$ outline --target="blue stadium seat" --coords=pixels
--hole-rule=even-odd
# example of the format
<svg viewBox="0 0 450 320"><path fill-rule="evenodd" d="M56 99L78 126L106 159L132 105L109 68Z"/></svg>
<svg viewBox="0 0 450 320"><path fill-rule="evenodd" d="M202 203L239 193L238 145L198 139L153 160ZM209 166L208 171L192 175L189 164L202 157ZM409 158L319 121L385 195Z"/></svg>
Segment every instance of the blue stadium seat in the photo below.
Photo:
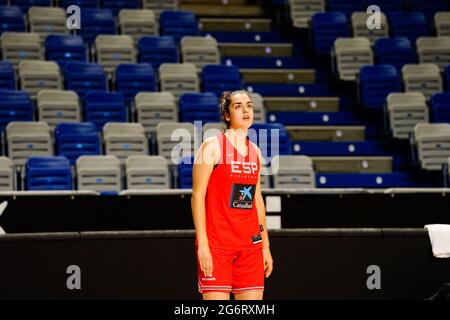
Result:
<svg viewBox="0 0 450 320"><path fill-rule="evenodd" d="M57 155L64 156L68 159L72 165L75 165L77 158L82 155L101 155L101 144L99 135L94 124L89 122L79 123L71 123L67 122L58 124L55 129L56 153Z"/></svg>
<svg viewBox="0 0 450 320"><path fill-rule="evenodd" d="M98 131L102 129L104 124L108 122L127 122L127 117L128 111L121 93L116 93L96 91L91 91L86 93L84 110L85 120L86 121L94 123Z"/></svg>
<svg viewBox="0 0 450 320"><path fill-rule="evenodd" d="M450 93L437 93L431 96L431 121L437 123L450 123Z"/></svg>
<svg viewBox="0 0 450 320"><path fill-rule="evenodd" d="M288 133L286 129L282 124L278 123L253 123L251 129L254 129L249 131L249 137L252 142L258 145L261 151L263 157L268 160L277 155L287 155L291 154L291 145ZM278 130L278 139L276 139L276 135L274 135L272 130ZM275 145L272 145L272 142L275 142ZM273 137L274 141L271 141ZM256 132L252 131L255 130Z"/></svg>
<svg viewBox="0 0 450 320"><path fill-rule="evenodd" d="M397 70L392 65L376 65L374 66L366 66L362 67L358 78L359 86L359 96L361 104L366 108L381 109L385 103L386 98L389 93L396 92L401 92L401 81Z"/></svg>
<svg viewBox="0 0 450 320"><path fill-rule="evenodd" d="M186 93L181 95L179 101L179 116L180 122L188 122L201 121L205 123L210 122L220 122L221 117L220 112L218 105L218 100L217 96L213 93Z"/></svg>
<svg viewBox="0 0 450 320"><path fill-rule="evenodd" d="M233 65L239 68L245 68L270 69L274 68L283 69L293 69L310 68L315 67L311 64L300 57L261 57L253 56L245 57L237 56L239 57L232 56L234 57L222 57L221 60L222 64L229 65Z"/></svg>
<svg viewBox="0 0 450 320"><path fill-rule="evenodd" d="M180 163L178 165L178 188L181 189L188 189L192 188L192 173L194 158L190 157L186 157L181 159L180 158Z"/></svg>
<svg viewBox="0 0 450 320"><path fill-rule="evenodd" d="M279 111L275 112L267 112L266 117L268 120L268 122L275 122L280 123L284 125L322 125L320 126L329 125L358 125L362 124L360 119L359 121L354 115L353 112L347 112L343 111L339 112L313 112L291 111Z"/></svg>
<svg viewBox="0 0 450 320"><path fill-rule="evenodd" d="M336 96L336 95L327 84L270 84L250 83L246 83L245 87L248 91L258 93L264 96L288 96L311 97L317 97Z"/></svg>
<svg viewBox="0 0 450 320"><path fill-rule="evenodd" d="M232 91L242 89L242 84L239 70L236 66L214 65L205 65L202 70L202 78L203 92L213 92L218 98L222 92L227 90Z"/></svg>
<svg viewBox="0 0 450 320"><path fill-rule="evenodd" d="M122 64L117 66L115 76L116 76L115 81L116 91L121 92L123 96L126 103L130 103L133 101L136 94L143 91L150 92L157 91L156 75L153 68L151 64L143 63L141 64Z"/></svg>
<svg viewBox="0 0 450 320"><path fill-rule="evenodd" d="M186 11L177 11L163 10L160 15L160 34L172 36L178 44L183 36L190 35L194 36L199 34L198 24L196 20L195 16L192 12Z"/></svg>
<svg viewBox="0 0 450 320"><path fill-rule="evenodd" d="M345 15L340 12L331 12L329 13L317 13L313 15L311 24L311 28L313 45L313 49L316 54L323 55L330 55L334 42L337 38L350 36L350 30L348 22Z"/></svg>
<svg viewBox="0 0 450 320"><path fill-rule="evenodd" d="M69 159L62 156L57 156L55 157L30 157L26 164L26 190L72 190L72 177Z"/></svg>
<svg viewBox="0 0 450 320"><path fill-rule="evenodd" d="M423 13L427 21L428 25L433 22L434 16L435 13L441 11L448 11L449 7L449 5L448 1L442 0L409 0L410 6L412 11L415 11Z"/></svg>
<svg viewBox="0 0 450 320"><path fill-rule="evenodd" d="M105 9L110 9L114 13L112 14L117 15L120 10L123 9L139 9L140 7L140 0L101 0L101 7Z"/></svg>
<svg viewBox="0 0 450 320"><path fill-rule="evenodd" d="M76 5L80 7L81 8L93 8L95 9L99 7L98 0L59 0L59 6L65 8L69 7L71 5Z"/></svg>
<svg viewBox="0 0 450 320"><path fill-rule="evenodd" d="M69 62L87 62L87 50L84 43L82 38L80 36L70 35L48 35L45 40L45 44L46 58L48 60L56 61L62 68Z"/></svg>
<svg viewBox="0 0 450 320"><path fill-rule="evenodd" d="M428 36L429 32L429 28L425 18L424 14L420 12L395 12L390 15L389 23L392 37L404 37L408 38L413 46L415 46L416 40L419 37L424 36Z"/></svg>
<svg viewBox="0 0 450 320"><path fill-rule="evenodd" d="M8 123L14 121L33 121L33 105L31 100L29 96L26 92L22 91L6 90L0 90L0 132L4 130Z"/></svg>
<svg viewBox="0 0 450 320"><path fill-rule="evenodd" d="M372 5L376 5L380 7L381 11L389 18L391 13L396 12L403 11L404 0L367 0L367 7ZM362 10L365 11L367 10Z"/></svg>
<svg viewBox="0 0 450 320"><path fill-rule="evenodd" d="M41 6L45 7L52 6L52 0L10 0L10 4L14 6L19 6L22 11L22 12L26 13L31 6Z"/></svg>
<svg viewBox="0 0 450 320"><path fill-rule="evenodd" d="M278 32L200 32L200 35L205 36L209 35L216 39L220 43L224 42L243 43L286 43L290 41L282 34Z"/></svg>
<svg viewBox="0 0 450 320"><path fill-rule="evenodd" d="M14 70L12 64L6 61L0 61L0 89L14 90L16 89L15 76Z"/></svg>
<svg viewBox="0 0 450 320"><path fill-rule="evenodd" d="M78 30L79 35L81 35L86 43L90 45L95 41L96 36L103 34L117 34L115 19L113 15L111 10L107 9L98 9L84 8L81 12L81 22L82 26L80 30Z"/></svg>
<svg viewBox="0 0 450 320"><path fill-rule="evenodd" d="M139 51L138 58L139 63L149 63L153 66L154 70L158 70L160 65L163 63L177 63L178 61L177 45L171 36L144 36L139 39L138 44Z"/></svg>
<svg viewBox="0 0 450 320"><path fill-rule="evenodd" d="M328 11L337 12L341 12L345 14L348 20L349 19L350 19L353 12L360 12L365 11L366 7L365 6L365 0L344 0L346 1L338 0L328 0Z"/></svg>
<svg viewBox="0 0 450 320"><path fill-rule="evenodd" d="M331 142L327 141L292 141L292 154L296 155L319 156L379 156L388 154L384 149L382 143L378 141L356 141L352 142L344 141L335 141Z"/></svg>
<svg viewBox="0 0 450 320"><path fill-rule="evenodd" d="M417 56L416 51L413 47L408 39L403 37L397 37L393 38L384 38L378 39L375 43L374 47L375 57L378 64L389 64L394 66L400 74L402 67L406 64L413 64L417 63Z"/></svg>
<svg viewBox="0 0 450 320"><path fill-rule="evenodd" d="M4 32L8 31L11 32L25 32L25 24L21 9L16 6L12 6L0 5L0 36Z"/></svg>
<svg viewBox="0 0 450 320"><path fill-rule="evenodd" d="M87 91L93 90L100 91L107 91L107 81L102 67L98 64L90 63L70 62L66 64L64 70L64 74L66 85L66 89L75 91L77 93L81 100L83 100L85 96Z"/></svg>
<svg viewBox="0 0 450 320"><path fill-rule="evenodd" d="M319 188L379 188L402 187L415 187L416 185L411 179L408 173L400 172L395 172L391 173L354 173L356 174L348 173L316 173L316 187Z"/></svg>

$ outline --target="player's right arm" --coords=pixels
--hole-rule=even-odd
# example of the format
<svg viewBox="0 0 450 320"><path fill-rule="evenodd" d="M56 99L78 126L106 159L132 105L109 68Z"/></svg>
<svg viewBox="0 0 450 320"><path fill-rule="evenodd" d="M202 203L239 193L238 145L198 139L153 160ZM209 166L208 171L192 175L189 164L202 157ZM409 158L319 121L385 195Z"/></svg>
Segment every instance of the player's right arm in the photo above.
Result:
<svg viewBox="0 0 450 320"><path fill-rule="evenodd" d="M198 245L198 252L197 252L201 269L206 276L211 276L213 269L213 263L208 241L206 226L206 219L205 200L206 192L210 176L214 168L214 165L219 162L220 150L216 136L204 141L197 152L194 162L193 169L193 186L191 202L191 207Z"/></svg>

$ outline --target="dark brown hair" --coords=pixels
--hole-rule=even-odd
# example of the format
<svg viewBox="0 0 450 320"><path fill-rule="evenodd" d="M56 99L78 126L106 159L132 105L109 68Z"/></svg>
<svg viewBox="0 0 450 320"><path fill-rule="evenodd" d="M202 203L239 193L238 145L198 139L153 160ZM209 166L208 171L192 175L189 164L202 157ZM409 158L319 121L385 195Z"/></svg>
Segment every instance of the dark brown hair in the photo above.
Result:
<svg viewBox="0 0 450 320"><path fill-rule="evenodd" d="M250 93L248 91L244 90L237 90L235 91L224 91L221 96L220 99L220 112L222 116L222 121L226 124L227 130L230 126L230 122L226 120L226 113L230 114L230 110L231 100L234 95L239 94L245 94L251 99Z"/></svg>

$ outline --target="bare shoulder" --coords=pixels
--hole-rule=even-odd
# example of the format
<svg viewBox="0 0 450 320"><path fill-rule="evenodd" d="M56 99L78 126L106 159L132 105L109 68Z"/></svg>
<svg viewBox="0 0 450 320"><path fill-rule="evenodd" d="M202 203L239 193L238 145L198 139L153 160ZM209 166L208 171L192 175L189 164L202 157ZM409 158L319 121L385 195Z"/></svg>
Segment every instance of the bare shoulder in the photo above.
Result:
<svg viewBox="0 0 450 320"><path fill-rule="evenodd" d="M216 159L219 155L220 151L220 146L217 135L216 137L211 137L204 140L200 146L196 158L196 163L200 163L204 162L209 163L213 163L217 162Z"/></svg>

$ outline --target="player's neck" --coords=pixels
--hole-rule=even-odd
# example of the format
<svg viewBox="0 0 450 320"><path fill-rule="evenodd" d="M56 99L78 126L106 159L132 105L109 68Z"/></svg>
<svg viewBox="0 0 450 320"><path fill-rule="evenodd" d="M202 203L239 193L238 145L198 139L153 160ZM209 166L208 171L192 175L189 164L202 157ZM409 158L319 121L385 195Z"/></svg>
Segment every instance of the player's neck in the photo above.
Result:
<svg viewBox="0 0 450 320"><path fill-rule="evenodd" d="M233 144L241 146L246 144L247 135L248 133L248 129L244 129L240 128L236 129L231 127L226 130L225 134L227 137Z"/></svg>

